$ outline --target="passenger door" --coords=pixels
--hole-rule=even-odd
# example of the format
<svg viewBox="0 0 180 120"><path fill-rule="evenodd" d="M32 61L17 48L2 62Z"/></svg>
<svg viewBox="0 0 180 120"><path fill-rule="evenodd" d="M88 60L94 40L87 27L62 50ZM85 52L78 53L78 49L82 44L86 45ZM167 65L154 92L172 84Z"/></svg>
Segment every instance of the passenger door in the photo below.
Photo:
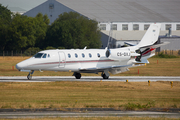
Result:
<svg viewBox="0 0 180 120"><path fill-rule="evenodd" d="M66 63L65 53L63 52L58 52L59 54L59 66L60 68L64 68Z"/></svg>

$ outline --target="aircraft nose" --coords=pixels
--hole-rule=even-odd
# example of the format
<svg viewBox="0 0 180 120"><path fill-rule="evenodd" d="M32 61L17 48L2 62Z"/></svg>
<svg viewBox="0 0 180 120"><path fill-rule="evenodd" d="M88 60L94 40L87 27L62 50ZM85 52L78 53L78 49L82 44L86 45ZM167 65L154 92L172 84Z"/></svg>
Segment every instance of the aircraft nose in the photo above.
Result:
<svg viewBox="0 0 180 120"><path fill-rule="evenodd" d="M17 65L16 63L16 69L20 70L22 67L19 62Z"/></svg>
<svg viewBox="0 0 180 120"><path fill-rule="evenodd" d="M20 70L24 68L26 65L25 66L24 62L19 62L21 63L16 64L16 69Z"/></svg>

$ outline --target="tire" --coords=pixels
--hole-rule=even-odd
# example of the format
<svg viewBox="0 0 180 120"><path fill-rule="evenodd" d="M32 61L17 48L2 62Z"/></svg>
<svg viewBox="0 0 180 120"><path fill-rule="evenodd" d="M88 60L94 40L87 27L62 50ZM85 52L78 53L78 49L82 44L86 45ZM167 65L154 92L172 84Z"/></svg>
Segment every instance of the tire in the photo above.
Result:
<svg viewBox="0 0 180 120"><path fill-rule="evenodd" d="M75 77L77 78L75 79L80 79L81 78L81 74L80 73L76 73Z"/></svg>
<svg viewBox="0 0 180 120"><path fill-rule="evenodd" d="M33 79L32 78L32 76L28 75L27 78L29 80Z"/></svg>
<svg viewBox="0 0 180 120"><path fill-rule="evenodd" d="M110 77L108 76L107 76L104 74L102 75L103 79L108 79Z"/></svg>

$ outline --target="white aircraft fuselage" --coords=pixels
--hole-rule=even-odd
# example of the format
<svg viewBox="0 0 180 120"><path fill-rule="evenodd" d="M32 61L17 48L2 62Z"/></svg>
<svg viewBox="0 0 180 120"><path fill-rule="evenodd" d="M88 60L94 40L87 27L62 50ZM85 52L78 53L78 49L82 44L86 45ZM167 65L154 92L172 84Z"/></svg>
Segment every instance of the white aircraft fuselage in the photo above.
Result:
<svg viewBox="0 0 180 120"><path fill-rule="evenodd" d="M142 64L149 63L147 59L152 56L153 56L152 52L156 48L160 46L161 45L154 45L157 41L160 29L160 24L152 24L148 30L139 44L135 46L126 47L113 49L85 49L87 48L81 49L72 49L58 50L60 49L54 50L46 50L38 52L37 54L32 57L17 64L16 67L19 71L24 71L29 72L28 77L26 78L31 79L34 71L69 71L74 72L74 76L78 79L82 78L80 73L95 73L102 72L102 76L105 80L109 78L109 71L113 74L115 74L123 72L128 71L128 68L141 65Z"/></svg>

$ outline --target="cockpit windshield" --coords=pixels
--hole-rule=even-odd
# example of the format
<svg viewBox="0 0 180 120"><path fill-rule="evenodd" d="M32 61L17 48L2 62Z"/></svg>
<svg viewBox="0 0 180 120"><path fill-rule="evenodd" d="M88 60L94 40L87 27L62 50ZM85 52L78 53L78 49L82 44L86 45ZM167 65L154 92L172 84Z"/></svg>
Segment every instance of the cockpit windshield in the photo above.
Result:
<svg viewBox="0 0 180 120"><path fill-rule="evenodd" d="M46 58L47 54L44 54L42 58Z"/></svg>
<svg viewBox="0 0 180 120"><path fill-rule="evenodd" d="M41 58L44 53L38 53L33 56L35 58Z"/></svg>
<svg viewBox="0 0 180 120"><path fill-rule="evenodd" d="M35 58L50 58L50 54L42 53L38 53L33 56Z"/></svg>

